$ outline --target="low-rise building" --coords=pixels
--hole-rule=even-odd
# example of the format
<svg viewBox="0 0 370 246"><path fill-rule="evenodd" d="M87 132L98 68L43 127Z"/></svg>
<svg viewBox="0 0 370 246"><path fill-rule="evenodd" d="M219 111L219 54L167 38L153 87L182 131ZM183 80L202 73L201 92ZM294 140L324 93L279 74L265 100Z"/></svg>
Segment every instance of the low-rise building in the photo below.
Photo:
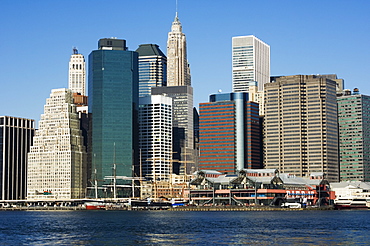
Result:
<svg viewBox="0 0 370 246"><path fill-rule="evenodd" d="M235 175L229 175L210 170L201 170L195 173L193 178L190 182L190 202L197 205L265 205L280 206L286 201L291 200L308 205L330 205L334 197L334 193L330 191L328 181L324 178L322 173L312 173L309 178L296 177L295 175L285 174L280 174L277 169L242 169Z"/></svg>

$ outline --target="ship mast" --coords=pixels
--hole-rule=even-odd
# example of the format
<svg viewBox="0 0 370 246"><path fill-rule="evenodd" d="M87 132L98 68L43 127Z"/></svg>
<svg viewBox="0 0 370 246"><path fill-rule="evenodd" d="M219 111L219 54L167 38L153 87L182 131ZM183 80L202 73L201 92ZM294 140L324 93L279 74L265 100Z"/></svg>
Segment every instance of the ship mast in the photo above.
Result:
<svg viewBox="0 0 370 246"><path fill-rule="evenodd" d="M114 157L113 172L113 197L114 199L118 198L116 196L116 146L114 141Z"/></svg>

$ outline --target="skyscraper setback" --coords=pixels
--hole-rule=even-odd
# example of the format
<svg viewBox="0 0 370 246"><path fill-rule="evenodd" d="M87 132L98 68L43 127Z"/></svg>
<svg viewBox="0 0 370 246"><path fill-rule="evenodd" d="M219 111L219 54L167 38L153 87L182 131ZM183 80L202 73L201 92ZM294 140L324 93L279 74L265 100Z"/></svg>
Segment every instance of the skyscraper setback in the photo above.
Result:
<svg viewBox="0 0 370 246"><path fill-rule="evenodd" d="M191 86L191 81L190 68L187 59L187 52L186 39L185 35L182 31L182 26L176 13L175 19L173 23L172 22L171 32L168 33L167 50L167 86Z"/></svg>
<svg viewBox="0 0 370 246"><path fill-rule="evenodd" d="M249 82L257 81L258 85L258 91L263 91L264 85L270 81L270 46L254 36L250 35L251 36L240 36L232 38L232 70L233 92L249 92Z"/></svg>
<svg viewBox="0 0 370 246"><path fill-rule="evenodd" d="M86 185L86 149L83 143L83 139L77 112L74 104L71 90L67 89L53 89L47 101L39 123L39 127L33 140L33 145L28 155L27 199L71 199L84 198Z"/></svg>

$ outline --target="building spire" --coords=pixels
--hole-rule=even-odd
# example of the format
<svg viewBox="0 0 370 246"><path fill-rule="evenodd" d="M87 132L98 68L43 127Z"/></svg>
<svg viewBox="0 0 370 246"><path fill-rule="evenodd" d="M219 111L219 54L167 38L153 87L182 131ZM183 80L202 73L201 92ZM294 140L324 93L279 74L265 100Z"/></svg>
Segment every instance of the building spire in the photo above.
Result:
<svg viewBox="0 0 370 246"><path fill-rule="evenodd" d="M178 0L176 0L176 13L174 22L179 22L178 13Z"/></svg>
<svg viewBox="0 0 370 246"><path fill-rule="evenodd" d="M178 16L178 0L176 0L176 19Z"/></svg>

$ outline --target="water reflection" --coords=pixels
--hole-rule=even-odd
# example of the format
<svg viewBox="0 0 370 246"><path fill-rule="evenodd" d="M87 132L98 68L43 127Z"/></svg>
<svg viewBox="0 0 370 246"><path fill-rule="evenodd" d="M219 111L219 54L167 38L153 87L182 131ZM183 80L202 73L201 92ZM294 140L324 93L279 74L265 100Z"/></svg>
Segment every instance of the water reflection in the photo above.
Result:
<svg viewBox="0 0 370 246"><path fill-rule="evenodd" d="M369 226L370 211L278 211L259 212L255 211L245 212L181 212L159 211L25 211L1 211L0 232L1 244L10 245L136 245L227 245L231 244L264 245L279 245L283 244L296 245L307 244L326 245L345 245L370 244Z"/></svg>

